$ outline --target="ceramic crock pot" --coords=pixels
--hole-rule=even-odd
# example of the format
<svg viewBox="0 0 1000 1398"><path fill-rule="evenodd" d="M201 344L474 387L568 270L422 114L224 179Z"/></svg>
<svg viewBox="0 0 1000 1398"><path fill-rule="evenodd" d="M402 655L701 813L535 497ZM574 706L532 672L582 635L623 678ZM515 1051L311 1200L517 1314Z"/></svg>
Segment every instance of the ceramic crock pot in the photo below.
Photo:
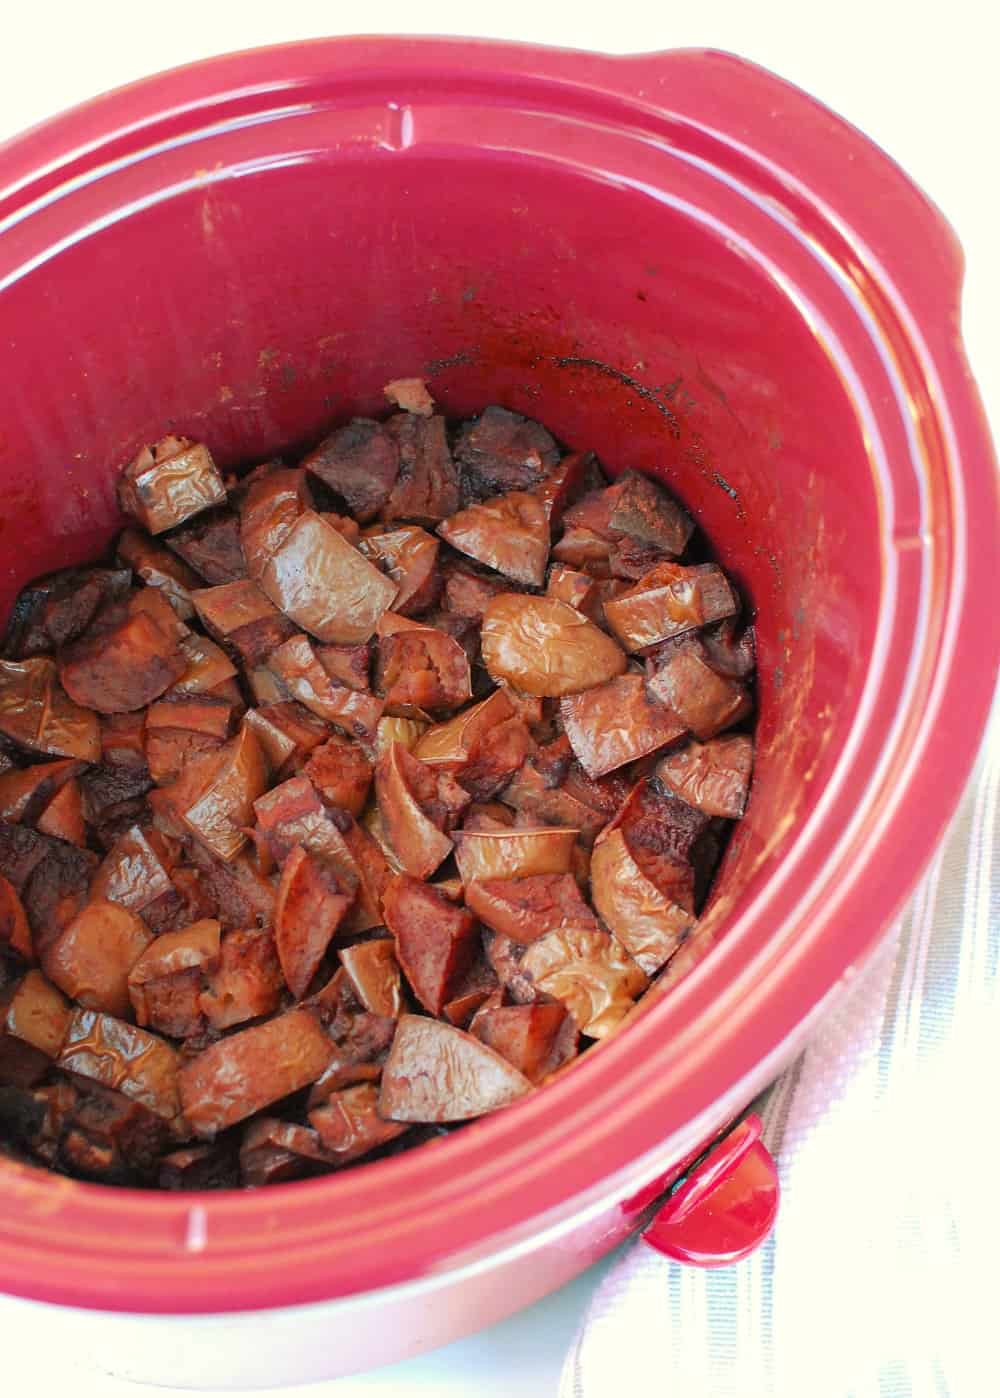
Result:
<svg viewBox="0 0 1000 1398"><path fill-rule="evenodd" d="M423 374L446 412L464 416L493 401L541 419L571 447L593 447L610 468L652 471L685 501L756 608L761 701L755 786L693 953L632 1024L545 1092L439 1144L326 1178L249 1192L174 1196L87 1185L8 1164L0 1166L0 1285L4 1334L80 1356L124 1376L186 1386L269 1384L330 1376L410 1355L494 1321L564 1282L636 1227L665 1179L786 1063L831 995L865 960L920 873L960 794L984 724L997 667L997 478L983 416L958 339L961 251L939 214L882 152L800 91L727 54L687 51L624 58L471 41L354 39L301 44L225 57L155 77L76 109L0 148L0 613L29 576L95 556L113 537L115 474L142 443L171 429L205 440L225 465L314 441L332 419L384 410L380 386L395 376Z"/></svg>

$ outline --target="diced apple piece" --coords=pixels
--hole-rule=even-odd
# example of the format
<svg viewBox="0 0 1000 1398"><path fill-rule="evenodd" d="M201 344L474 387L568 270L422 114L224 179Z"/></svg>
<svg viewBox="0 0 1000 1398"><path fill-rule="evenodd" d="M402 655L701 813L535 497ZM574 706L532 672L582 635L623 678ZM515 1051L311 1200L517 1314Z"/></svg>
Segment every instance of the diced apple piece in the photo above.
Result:
<svg viewBox="0 0 1000 1398"><path fill-rule="evenodd" d="M376 757L381 758L394 742L398 742L410 752L414 753L421 739L432 728L429 724L415 719L392 715L386 715L378 721L376 736ZM434 725L441 728L445 725Z"/></svg>
<svg viewBox="0 0 1000 1398"><path fill-rule="evenodd" d="M96 713L73 702L59 683L55 664L47 658L38 657L19 662L0 660L0 732L30 750L90 762L100 762L101 752L99 721Z"/></svg>
<svg viewBox="0 0 1000 1398"><path fill-rule="evenodd" d="M255 581L248 578L232 583L198 590L192 594L192 600L202 622L213 638L225 647L247 667L262 665L274 651L295 632L295 625L274 606Z"/></svg>
<svg viewBox="0 0 1000 1398"><path fill-rule="evenodd" d="M380 637L376 669L376 691L383 696L388 709L408 713L414 708L422 712L448 712L467 702L471 696L470 668L467 656L461 645L445 632L429 626L420 626L397 631Z"/></svg>
<svg viewBox="0 0 1000 1398"><path fill-rule="evenodd" d="M400 1018L390 1055L383 1070L378 1107L381 1117L410 1122L439 1122L467 1120L511 1104L532 1090L532 1083L504 1058L466 1032L440 1021L406 1014Z"/></svg>
<svg viewBox="0 0 1000 1398"><path fill-rule="evenodd" d="M396 442L399 453L399 470L382 513L386 521L406 520L422 524L434 524L459 509L459 494L457 473L449 452L444 418L437 414L428 418L402 413L392 417L386 425Z"/></svg>
<svg viewBox="0 0 1000 1398"><path fill-rule="evenodd" d="M85 1009L72 1011L65 1040L58 1058L59 1067L119 1092L146 1107L155 1115L169 1122L176 1122L179 1115L178 1080L179 1059L175 1050L164 1039L111 1015Z"/></svg>
<svg viewBox="0 0 1000 1398"><path fill-rule="evenodd" d="M357 883L353 862L343 835L326 810L315 788L304 774L286 781L260 797L254 806L259 832L268 845L274 860L283 865L296 845L330 862L341 881Z"/></svg>
<svg viewBox="0 0 1000 1398"><path fill-rule="evenodd" d="M192 633L179 641L179 648L185 660L185 669L167 693L173 694L203 694L237 675L236 669L222 648L206 637Z"/></svg>
<svg viewBox="0 0 1000 1398"><path fill-rule="evenodd" d="M742 684L720 675L711 668L698 648L691 646L674 649L656 665L648 682L649 691L659 701L674 712L680 722L700 740L707 740L741 720L751 711L750 696Z"/></svg>
<svg viewBox="0 0 1000 1398"><path fill-rule="evenodd" d="M199 1008L214 1029L219 1031L272 1012L278 1007L284 982L282 976L273 934L270 929L246 928L231 931L222 937L219 950L219 967L208 975L208 985L199 998Z"/></svg>
<svg viewBox="0 0 1000 1398"><path fill-rule="evenodd" d="M317 1080L333 1056L334 1046L311 1011L298 1007L258 1025L240 1031L217 1042L184 1064L177 1078L185 1118L196 1135L207 1138Z"/></svg>
<svg viewBox="0 0 1000 1398"><path fill-rule="evenodd" d="M484 499L510 490L527 491L536 488L559 463L559 451L552 436L542 424L499 406L488 406L478 419L462 426L456 447L456 456L461 466L463 495L471 499Z"/></svg>
<svg viewBox="0 0 1000 1398"><path fill-rule="evenodd" d="M576 1055L579 1031L573 1018L562 1004L538 1003L527 1005L502 1006L480 1010L476 1015L469 1032L490 1048L501 1055L533 1083L537 1084Z"/></svg>
<svg viewBox="0 0 1000 1398"><path fill-rule="evenodd" d="M449 613L480 624L487 606L494 596L509 592L509 583L500 577L487 575L449 559L442 571L444 575L444 606Z"/></svg>
<svg viewBox="0 0 1000 1398"><path fill-rule="evenodd" d="M118 559L130 568L147 586L159 588L170 603L179 618L185 622L195 613L190 593L201 585L200 579L180 558L136 530L126 529L119 538L117 549Z"/></svg>
<svg viewBox="0 0 1000 1398"><path fill-rule="evenodd" d="M409 1129L407 1124L385 1120L378 1114L379 1090L374 1083L360 1083L331 1094L324 1104L310 1111L309 1118L326 1151L332 1155L338 1165L346 1165L387 1144Z"/></svg>
<svg viewBox="0 0 1000 1398"><path fill-rule="evenodd" d="M34 824L61 788L84 769L84 764L76 759L65 759L52 762L34 764L25 768L13 768L0 774L0 819L12 823Z"/></svg>
<svg viewBox="0 0 1000 1398"><path fill-rule="evenodd" d="M154 844L155 834L133 826L118 838L95 875L90 891L92 898L110 900L140 915L152 904L174 890L169 869L160 848Z"/></svg>
<svg viewBox="0 0 1000 1398"><path fill-rule="evenodd" d="M3 640L3 654L11 660L24 660L33 656L46 656L61 649L81 635L91 624L100 608L128 598L132 579L130 569L86 568L70 568L53 573L28 584L16 598Z"/></svg>
<svg viewBox="0 0 1000 1398"><path fill-rule="evenodd" d="M350 735L373 747L378 722L382 715L383 701L368 693L359 692L335 681L328 673L306 636L300 635L291 638L273 652L269 660L269 667L278 675L290 694L312 713L342 729Z"/></svg>
<svg viewBox="0 0 1000 1398"><path fill-rule="evenodd" d="M552 598L512 593L497 595L487 607L482 626L482 649L485 666L495 681L504 680L516 688L533 695L556 697L586 690L624 672L627 660L619 645L569 605Z"/></svg>
<svg viewBox="0 0 1000 1398"><path fill-rule="evenodd" d="M293 996L298 1000L304 995L334 935L353 899L356 886L345 886L330 865L301 846L296 846L285 861L278 891L275 916L276 944L284 978Z"/></svg>
<svg viewBox="0 0 1000 1398"><path fill-rule="evenodd" d="M203 919L180 929L164 933L152 943L133 966L128 977L128 989L137 1022L142 1027L151 1026L159 1032L176 1037L185 1037L197 1033L204 1023L200 1002L207 974L218 966L220 951L220 923L214 919Z"/></svg>
<svg viewBox="0 0 1000 1398"><path fill-rule="evenodd" d="M574 877L569 873L531 876L515 879L492 879L471 881L465 888L465 901L469 909L488 926L522 944L529 944L551 931L574 927L596 927L594 915L582 897Z"/></svg>
<svg viewBox="0 0 1000 1398"><path fill-rule="evenodd" d="M144 447L123 472L118 482L118 496L123 511L134 518L152 534L162 533L205 509L225 502L226 492L222 479L206 446L186 438L169 436L154 444Z"/></svg>
<svg viewBox="0 0 1000 1398"><path fill-rule="evenodd" d="M383 391L388 400L403 411L417 414L424 417L433 416L434 401L427 388L426 382L418 377L405 377L393 380L384 386Z"/></svg>
<svg viewBox="0 0 1000 1398"><path fill-rule="evenodd" d="M663 893L644 873L632 855L621 829L616 829L598 839L593 851L591 865L591 883L594 906L620 943L646 973L651 976L662 967L695 925L694 915Z"/></svg>
<svg viewBox="0 0 1000 1398"><path fill-rule="evenodd" d="M397 960L394 941L389 938L379 938L342 948L339 955L357 997L368 1012L385 1017L396 1018L402 1013L403 1004L399 964Z"/></svg>
<svg viewBox="0 0 1000 1398"><path fill-rule="evenodd" d="M443 1007L443 1017L459 1028L466 1028L474 1015L491 997L498 990L499 984L495 970L482 949L457 983L452 997Z"/></svg>
<svg viewBox="0 0 1000 1398"><path fill-rule="evenodd" d="M176 780L200 757L218 751L229 736L232 723L232 706L223 700L202 696L184 696L151 704L146 713L146 757L150 774L157 785L166 785Z"/></svg>
<svg viewBox="0 0 1000 1398"><path fill-rule="evenodd" d="M392 603L399 589L319 515L307 510L296 519L280 544L265 562L259 579L262 589L276 606L301 627L322 641L344 644L364 643L374 632L378 618Z"/></svg>
<svg viewBox="0 0 1000 1398"><path fill-rule="evenodd" d="M322 794L326 801L356 816L360 815L366 803L373 776L373 767L357 743L339 734L331 737L322 745L314 749L302 771Z"/></svg>
<svg viewBox="0 0 1000 1398"><path fill-rule="evenodd" d="M608 519L609 530L614 534L622 534L650 543L675 556L682 554L694 529L692 520L666 491L649 477L633 472L625 472L610 489L614 496Z"/></svg>
<svg viewBox="0 0 1000 1398"><path fill-rule="evenodd" d="M367 535L360 543L361 552L380 563L399 590L393 604L394 610L403 615L416 615L434 605L441 591L442 579L438 567L439 541L417 525L403 525L396 529Z"/></svg>
<svg viewBox="0 0 1000 1398"><path fill-rule="evenodd" d="M119 904L104 900L91 900L47 947L42 958L43 969L50 980L71 999L84 1007L122 1018L130 1012L128 980L130 970L152 941L152 935L140 917Z"/></svg>
<svg viewBox="0 0 1000 1398"><path fill-rule="evenodd" d="M59 1055L68 1030L71 1010L60 991L48 981L41 971L30 969L24 977L0 996L0 1032L23 1042L53 1060Z"/></svg>
<svg viewBox="0 0 1000 1398"><path fill-rule="evenodd" d="M554 545L551 551L551 557L558 562L587 573L596 580L610 577L610 565L609 560L611 545L607 539L589 529L582 527L567 527L562 536Z"/></svg>
<svg viewBox="0 0 1000 1398"><path fill-rule="evenodd" d="M438 533L457 550L521 583L538 587L543 584L550 543L548 518L543 502L538 496L517 490L474 504L443 521L438 527Z"/></svg>
<svg viewBox="0 0 1000 1398"><path fill-rule="evenodd" d="M253 803L267 788L267 764L261 747L252 729L244 723L238 734L218 752L199 758L173 785L163 790L187 828L221 858L230 860L242 849L247 840L246 829L253 821Z"/></svg>
<svg viewBox="0 0 1000 1398"><path fill-rule="evenodd" d="M26 962L34 959L32 935L25 911L19 895L13 886L4 876L0 874L0 948L17 956Z"/></svg>
<svg viewBox="0 0 1000 1398"><path fill-rule="evenodd" d="M255 471L249 481L240 506L240 541L249 577L259 580L268 561L285 540L296 520L306 511L312 509L313 503L305 470L270 466Z"/></svg>
<svg viewBox="0 0 1000 1398"><path fill-rule="evenodd" d="M635 999L648 985L646 974L616 940L601 929L570 928L551 932L528 947L520 961L520 973L528 978L536 989L563 1003L576 1022L581 1032L592 1038L601 1038L611 1032L632 1007Z"/></svg>
<svg viewBox="0 0 1000 1398"><path fill-rule="evenodd" d="M627 651L634 652L734 614L739 605L726 577L715 564L686 567L666 562L645 573L637 584L605 603L604 612L609 625Z"/></svg>
<svg viewBox="0 0 1000 1398"><path fill-rule="evenodd" d="M475 958L479 940L475 920L471 914L430 886L406 875L399 875L388 885L383 901L386 924L395 939L397 959L417 997L430 1013L439 1015L456 990L457 985Z"/></svg>
<svg viewBox="0 0 1000 1398"><path fill-rule="evenodd" d="M709 816L740 819L745 811L753 763L753 741L750 736L741 734L714 738L703 744L693 741L683 748L663 758L657 766L656 775L666 788L680 798Z"/></svg>
<svg viewBox="0 0 1000 1398"><path fill-rule="evenodd" d="M363 418L356 418L326 439L303 460L303 466L344 499L352 514L363 523L374 518L385 504L395 483L400 463L400 451L395 437L386 424Z"/></svg>
<svg viewBox="0 0 1000 1398"><path fill-rule="evenodd" d="M657 750L683 736L687 727L670 709L649 696L644 675L628 673L579 694L567 696L561 701L560 712L564 728L577 758L589 776L599 777Z"/></svg>
<svg viewBox="0 0 1000 1398"><path fill-rule="evenodd" d="M546 589L546 595L566 603L583 614L591 621L598 622L603 614L597 579L586 573L578 571L561 564L556 564L551 568Z"/></svg>
<svg viewBox="0 0 1000 1398"><path fill-rule="evenodd" d="M452 718L432 726L424 732L414 750L414 755L426 764L451 770L461 769L468 762L484 736L495 727L515 716L515 709L506 691L498 688L479 703L463 710Z"/></svg>
<svg viewBox="0 0 1000 1398"><path fill-rule="evenodd" d="M571 871L574 846L580 831L566 828L522 829L496 831L460 831L455 834L456 861L464 884L493 879L518 879L547 874L565 874Z"/></svg>
<svg viewBox="0 0 1000 1398"><path fill-rule="evenodd" d="M203 582L211 586L221 585L237 581L247 576L247 569L241 546L239 521L233 510L223 506L205 512L181 528L171 532L164 542L195 571Z"/></svg>
<svg viewBox="0 0 1000 1398"><path fill-rule="evenodd" d="M133 712L144 707L160 696L184 674L187 663L176 638L162 628L146 608L134 610L108 629L85 635L62 654L59 666L60 682L73 703L103 713Z"/></svg>
<svg viewBox="0 0 1000 1398"><path fill-rule="evenodd" d="M82 793L79 782L74 778L61 787L38 818L36 828L42 833L81 847L88 843L88 835L84 813Z"/></svg>
<svg viewBox="0 0 1000 1398"><path fill-rule="evenodd" d="M437 780L433 772L424 766L398 743L394 743L376 766L375 781L378 804L388 841L404 869L416 878L428 878L451 852L452 842L442 827L448 823L446 808L438 809ZM436 818L432 819L427 810L432 810Z"/></svg>

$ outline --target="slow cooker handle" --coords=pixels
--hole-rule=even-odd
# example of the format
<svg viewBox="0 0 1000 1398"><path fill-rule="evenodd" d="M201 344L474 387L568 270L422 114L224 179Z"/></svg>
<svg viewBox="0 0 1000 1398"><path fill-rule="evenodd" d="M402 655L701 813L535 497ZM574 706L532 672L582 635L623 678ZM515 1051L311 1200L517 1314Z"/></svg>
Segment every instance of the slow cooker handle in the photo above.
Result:
<svg viewBox="0 0 1000 1398"><path fill-rule="evenodd" d="M687 146L693 133L704 144L706 157L738 178L750 174L752 184L768 186L767 195L786 204L797 223L827 246L839 243L834 255L863 292L896 291L923 332L933 329L952 353L956 347L964 258L960 242L944 215L892 158L862 132L790 82L734 54L715 50L679 49L618 58L612 86L659 119L682 123Z"/></svg>
<svg viewBox="0 0 1000 1398"><path fill-rule="evenodd" d="M674 1181L667 1199L641 1234L645 1242L672 1259L702 1267L720 1267L742 1260L763 1243L772 1231L777 1213L780 1191L776 1163L761 1138L762 1124L756 1113L750 1113L704 1155L679 1183Z"/></svg>

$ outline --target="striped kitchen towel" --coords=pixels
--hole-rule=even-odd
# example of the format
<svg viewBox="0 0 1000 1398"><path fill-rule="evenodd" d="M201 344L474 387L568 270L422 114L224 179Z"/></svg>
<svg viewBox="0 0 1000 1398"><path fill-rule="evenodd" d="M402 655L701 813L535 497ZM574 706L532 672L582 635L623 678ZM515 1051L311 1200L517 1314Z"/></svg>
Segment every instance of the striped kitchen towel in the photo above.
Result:
<svg viewBox="0 0 1000 1398"><path fill-rule="evenodd" d="M564 1368L559 1398L968 1398L1000 1393L996 1275L1000 1256L1000 1135L997 1082L1000 1071L1000 851L997 844L1000 777L1000 711L997 707L974 775L948 833L910 904L874 959L821 1025L807 1050L778 1082L763 1113L766 1140L779 1165L783 1196L774 1235L754 1256L731 1268L708 1272L677 1265L639 1241L632 1244L596 1291Z"/></svg>

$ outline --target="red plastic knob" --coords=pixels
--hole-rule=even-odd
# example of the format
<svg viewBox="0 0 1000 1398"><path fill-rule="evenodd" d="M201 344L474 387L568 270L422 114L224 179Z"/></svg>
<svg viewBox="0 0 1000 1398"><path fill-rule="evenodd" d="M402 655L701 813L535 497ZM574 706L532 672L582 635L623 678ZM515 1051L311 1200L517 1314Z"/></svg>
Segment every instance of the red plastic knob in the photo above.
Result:
<svg viewBox="0 0 1000 1398"><path fill-rule="evenodd" d="M779 1185L776 1164L761 1139L760 1118L751 1114L729 1133L665 1203L642 1235L646 1242L669 1257L690 1264L706 1267L724 1266L745 1258L769 1236L775 1220L779 1201Z"/></svg>

